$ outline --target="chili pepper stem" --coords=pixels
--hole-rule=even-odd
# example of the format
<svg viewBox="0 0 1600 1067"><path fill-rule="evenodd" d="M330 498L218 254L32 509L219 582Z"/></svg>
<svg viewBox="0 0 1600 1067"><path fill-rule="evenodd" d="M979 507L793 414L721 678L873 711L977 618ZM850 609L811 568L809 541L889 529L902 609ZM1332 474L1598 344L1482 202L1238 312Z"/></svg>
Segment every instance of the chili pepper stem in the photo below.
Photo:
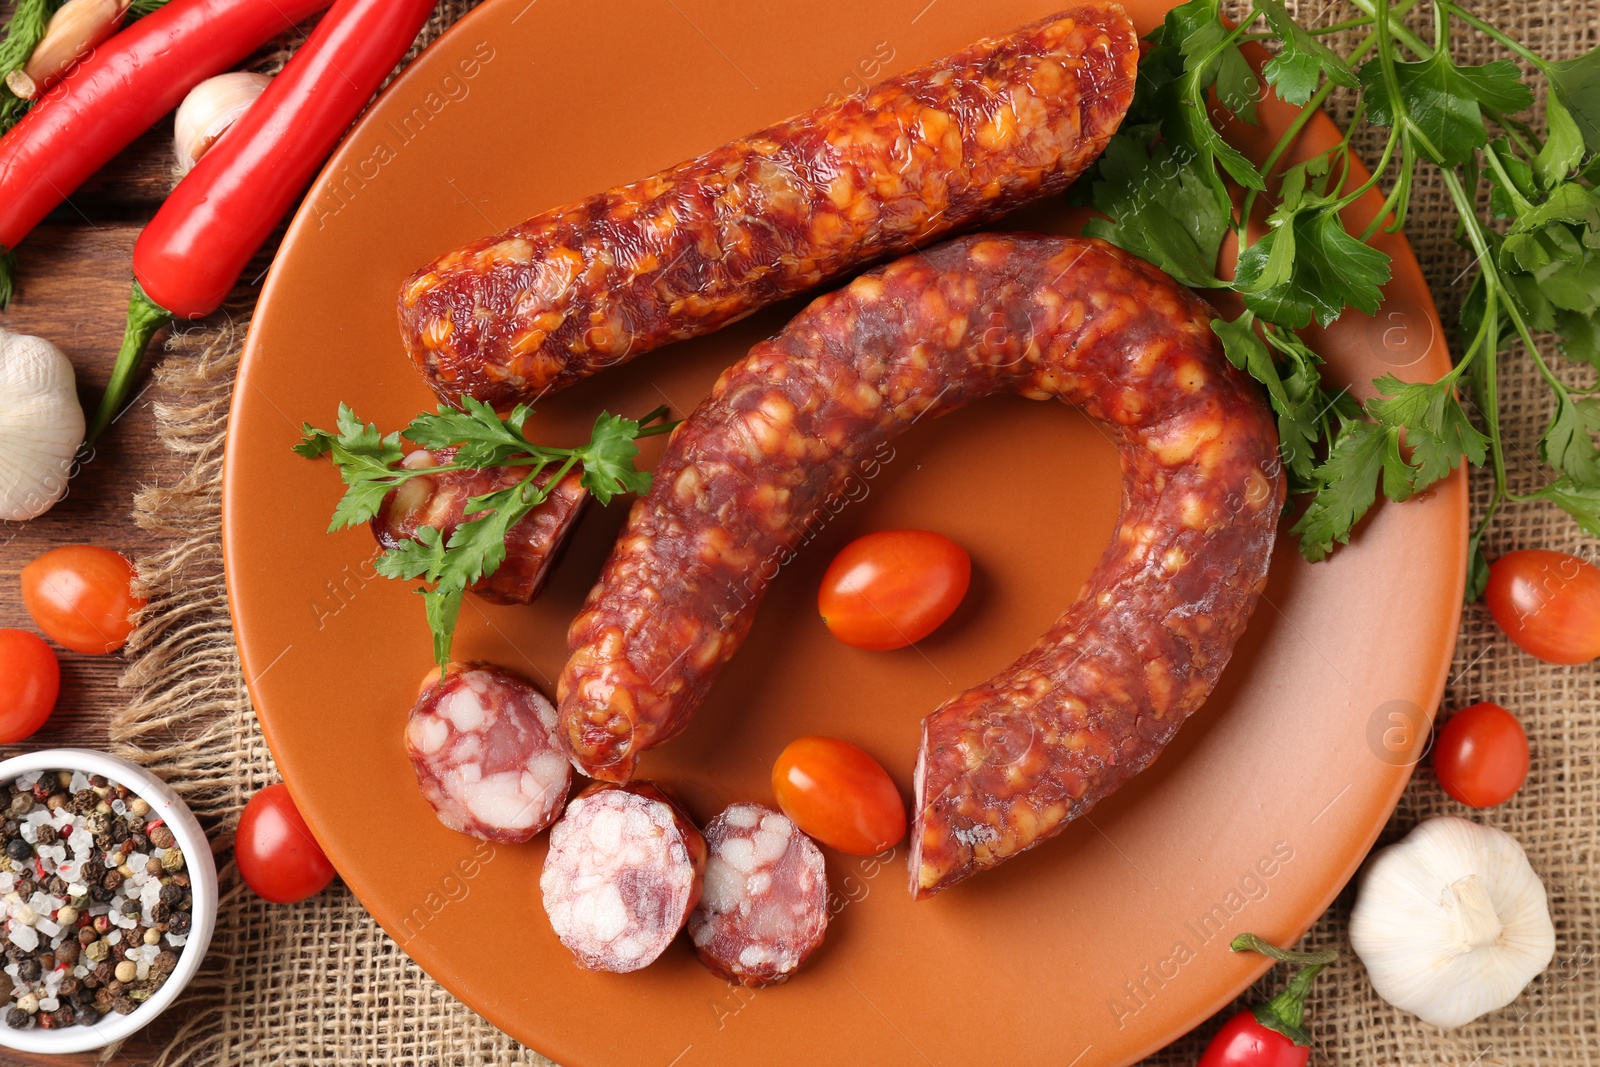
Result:
<svg viewBox="0 0 1600 1067"><path fill-rule="evenodd" d="M14 294L14 278L16 262L16 256L14 251L7 249L0 249L0 312L7 309Z"/></svg>
<svg viewBox="0 0 1600 1067"><path fill-rule="evenodd" d="M1299 1046L1309 1047L1313 1042L1303 1024L1305 1000L1318 973L1328 965L1337 961L1339 955L1331 950L1308 952L1280 949L1250 932L1238 936L1230 944L1231 950L1237 952L1249 951L1264 955L1276 961L1300 966L1285 989L1274 998L1253 1008L1253 1014L1262 1026L1286 1037Z"/></svg>
<svg viewBox="0 0 1600 1067"><path fill-rule="evenodd" d="M119 414L127 400L135 374L155 333L172 319L172 314L155 303L135 279L132 288L125 335L106 389L85 440L85 446L91 445Z"/></svg>

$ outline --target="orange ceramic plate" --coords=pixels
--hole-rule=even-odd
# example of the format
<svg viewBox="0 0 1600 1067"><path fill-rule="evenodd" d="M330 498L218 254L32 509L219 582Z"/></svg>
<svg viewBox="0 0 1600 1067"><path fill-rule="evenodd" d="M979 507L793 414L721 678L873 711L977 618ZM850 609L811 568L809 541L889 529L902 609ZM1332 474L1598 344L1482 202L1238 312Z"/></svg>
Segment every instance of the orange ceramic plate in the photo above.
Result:
<svg viewBox="0 0 1600 1067"><path fill-rule="evenodd" d="M341 400L386 428L398 428L433 401L398 346L394 306L401 279L438 253L544 209L654 171L864 84L1051 11L1052 0L901 0L755 5L723 0L489 1L414 65L362 123L313 189L271 273L240 373L227 456L225 547L238 636L251 693L287 782L334 863L375 917L423 967L500 1028L569 1067L606 1065L1128 1063L1203 1021L1262 971L1261 960L1230 955L1227 940L1245 929L1288 943L1312 923L1351 876L1393 807L1442 689L1463 585L1466 496L1459 476L1408 505L1383 507L1331 564L1308 567L1282 542L1268 592L1218 691L1151 770L1051 843L932 900L911 903L902 852L885 862L828 854L837 910L827 944L791 984L758 992L732 988L703 970L681 941L648 970L624 977L580 972L549 930L536 891L544 844L491 847L443 829L420 797L402 746L402 725L431 657L420 602L400 584L375 578L368 532L324 533L340 488L331 469L290 454L302 420L329 425ZM921 716L1004 665L1068 605L1111 533L1119 500L1114 450L1086 421L1064 406L997 398L898 441L896 455L774 585L751 637L685 735L647 757L645 772L679 789L702 820L736 800L769 801L768 768L786 743L800 734L840 734L866 747L908 791ZM921 526L948 533L972 552L975 587L955 619L915 650L864 654L832 639L814 612L815 585L834 551L862 532ZM600 408L639 414L665 401L688 412L722 369L794 313L793 303L593 379L545 403L534 428L552 442L577 441ZM467 607L456 651L525 672L549 691L564 659L564 630L596 575L625 507L592 510L549 591L531 608ZM1317 341L1338 378L1360 384L1385 371L1434 378L1448 365L1432 304L1408 248L1392 240L1396 278L1377 318L1347 317ZM1055 207L1031 210L1012 224L1061 229L1070 221ZM1133 3L1142 32L1157 22L1162 3ZM1318 120L1306 147L1332 143L1332 124Z"/></svg>

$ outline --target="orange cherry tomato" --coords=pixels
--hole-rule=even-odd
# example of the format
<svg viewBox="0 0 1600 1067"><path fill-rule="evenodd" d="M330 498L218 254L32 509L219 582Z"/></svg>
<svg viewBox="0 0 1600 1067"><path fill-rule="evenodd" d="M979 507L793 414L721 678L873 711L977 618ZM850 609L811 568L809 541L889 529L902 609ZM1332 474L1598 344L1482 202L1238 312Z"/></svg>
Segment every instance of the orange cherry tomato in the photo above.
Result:
<svg viewBox="0 0 1600 1067"><path fill-rule="evenodd" d="M971 558L957 543L939 534L921 530L892 530L869 534L850 543L835 557L822 578L817 606L827 628L842 642L864 650L889 650L907 647L929 635L953 613L970 587Z"/></svg>
<svg viewBox="0 0 1600 1067"><path fill-rule="evenodd" d="M1525 732L1516 718L1504 708L1493 703L1481 702L1463 709L1451 717L1440 730L1434 747L1433 764L1441 787L1453 798L1474 808L1487 808L1503 803L1518 791L1526 778L1530 763L1529 747Z"/></svg>
<svg viewBox="0 0 1600 1067"><path fill-rule="evenodd" d="M1600 657L1600 568L1569 554L1547 550L1524 550L1507 554L1493 562L1484 596L1496 622L1513 642L1529 654L1548 662L1568 665L1583 664Z"/></svg>
<svg viewBox="0 0 1600 1067"><path fill-rule="evenodd" d="M82 545L63 547L46 553L24 567L21 573L22 597L27 610L43 632L66 649L87 654L107 654L123 647L134 627L131 617L147 603L132 593L133 566L126 558L111 549Z"/></svg>
<svg viewBox="0 0 1600 1067"><path fill-rule="evenodd" d="M44 640L31 633L16 629L0 629L0 743L7 744L23 740L36 732L51 715L59 694L60 671L56 654Z"/></svg>
<svg viewBox="0 0 1600 1067"><path fill-rule="evenodd" d="M855 745L835 738L813 736L796 739L783 750L774 766L772 776L774 794L781 809L804 833L840 851L858 855L877 855L905 837L907 823L904 803L890 776L872 757Z"/></svg>

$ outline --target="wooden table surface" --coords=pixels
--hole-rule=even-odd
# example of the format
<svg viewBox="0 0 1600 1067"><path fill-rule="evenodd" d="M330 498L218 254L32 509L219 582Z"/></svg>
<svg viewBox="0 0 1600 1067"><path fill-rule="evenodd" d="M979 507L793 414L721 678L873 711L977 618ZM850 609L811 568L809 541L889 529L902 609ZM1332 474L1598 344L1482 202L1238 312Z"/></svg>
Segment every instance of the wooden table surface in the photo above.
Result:
<svg viewBox="0 0 1600 1067"><path fill-rule="evenodd" d="M92 412L112 368L121 337L129 292L131 252L141 227L153 215L168 188L171 151L170 120L135 143L42 225L22 246L17 299L0 317L4 330L47 337L71 357L85 411ZM134 526L132 519L132 497L140 487L175 482L185 461L164 449L156 438L151 395L145 392L102 438L96 455L73 481L68 496L48 513L28 523L0 523L0 625L37 631L21 602L18 571L29 561L57 546L87 543L111 547L133 558L163 547L161 539ZM85 656L59 648L62 682L59 703L51 720L33 737L18 745L0 746L0 757L43 748L71 746L106 749L111 714L128 699L117 683L125 665L121 655ZM125 1043L109 1062L113 1064L145 1064L182 1019L180 1007ZM67 1056L28 1055L0 1050L0 1065L32 1063L87 1064L98 1063L99 1052ZM0 3L0 18L9 13L10 3Z"/></svg>

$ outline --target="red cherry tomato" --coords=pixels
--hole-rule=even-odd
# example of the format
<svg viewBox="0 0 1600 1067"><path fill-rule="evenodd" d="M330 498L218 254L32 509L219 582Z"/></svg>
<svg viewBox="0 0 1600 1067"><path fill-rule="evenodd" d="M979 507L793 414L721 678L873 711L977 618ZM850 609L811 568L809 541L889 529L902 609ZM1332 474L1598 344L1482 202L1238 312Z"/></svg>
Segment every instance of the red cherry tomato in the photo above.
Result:
<svg viewBox="0 0 1600 1067"><path fill-rule="evenodd" d="M773 768L772 787L779 806L801 830L823 843L846 853L874 856L900 841L906 833L906 806L891 778L871 756L856 746L836 738L812 736L795 739L781 753Z"/></svg>
<svg viewBox="0 0 1600 1067"><path fill-rule="evenodd" d="M1453 798L1474 808L1487 808L1503 803L1518 791L1526 778L1530 763L1529 745L1523 727L1511 713L1499 705L1483 702L1463 709L1451 717L1440 730L1434 747L1433 764L1441 787Z"/></svg>
<svg viewBox="0 0 1600 1067"><path fill-rule="evenodd" d="M134 628L130 617L147 603L132 594L133 566L125 557L109 549L84 545L59 548L46 553L21 569L22 598L31 616L45 634L67 649L86 654L105 654L122 648Z"/></svg>
<svg viewBox="0 0 1600 1067"><path fill-rule="evenodd" d="M284 785L276 784L262 789L249 800L241 817L235 843L235 854L241 874L248 885L260 897L274 903L293 903L319 893L331 883L335 872L297 809Z"/></svg>
<svg viewBox="0 0 1600 1067"><path fill-rule="evenodd" d="M0 629L0 743L10 744L33 735L51 715L58 698L60 675L56 654L45 641L31 633L16 629Z"/></svg>
<svg viewBox="0 0 1600 1067"><path fill-rule="evenodd" d="M940 534L919 530L897 530L872 533L850 543L836 556L823 575L817 606L828 629L840 640L853 647L870 650L887 650L907 647L930 634L954 612L970 586L971 558L958 544Z"/></svg>
<svg viewBox="0 0 1600 1067"><path fill-rule="evenodd" d="M1568 665L1583 664L1600 657L1600 568L1568 554L1546 550L1524 550L1507 554L1492 563L1484 597L1497 623L1512 641L1529 654L1548 662Z"/></svg>
<svg viewBox="0 0 1600 1067"><path fill-rule="evenodd" d="M1251 1010L1243 1010L1230 1018L1211 1041L1199 1062L1199 1067L1305 1067L1309 1059L1311 1047L1297 1045L1289 1038L1262 1025Z"/></svg>

